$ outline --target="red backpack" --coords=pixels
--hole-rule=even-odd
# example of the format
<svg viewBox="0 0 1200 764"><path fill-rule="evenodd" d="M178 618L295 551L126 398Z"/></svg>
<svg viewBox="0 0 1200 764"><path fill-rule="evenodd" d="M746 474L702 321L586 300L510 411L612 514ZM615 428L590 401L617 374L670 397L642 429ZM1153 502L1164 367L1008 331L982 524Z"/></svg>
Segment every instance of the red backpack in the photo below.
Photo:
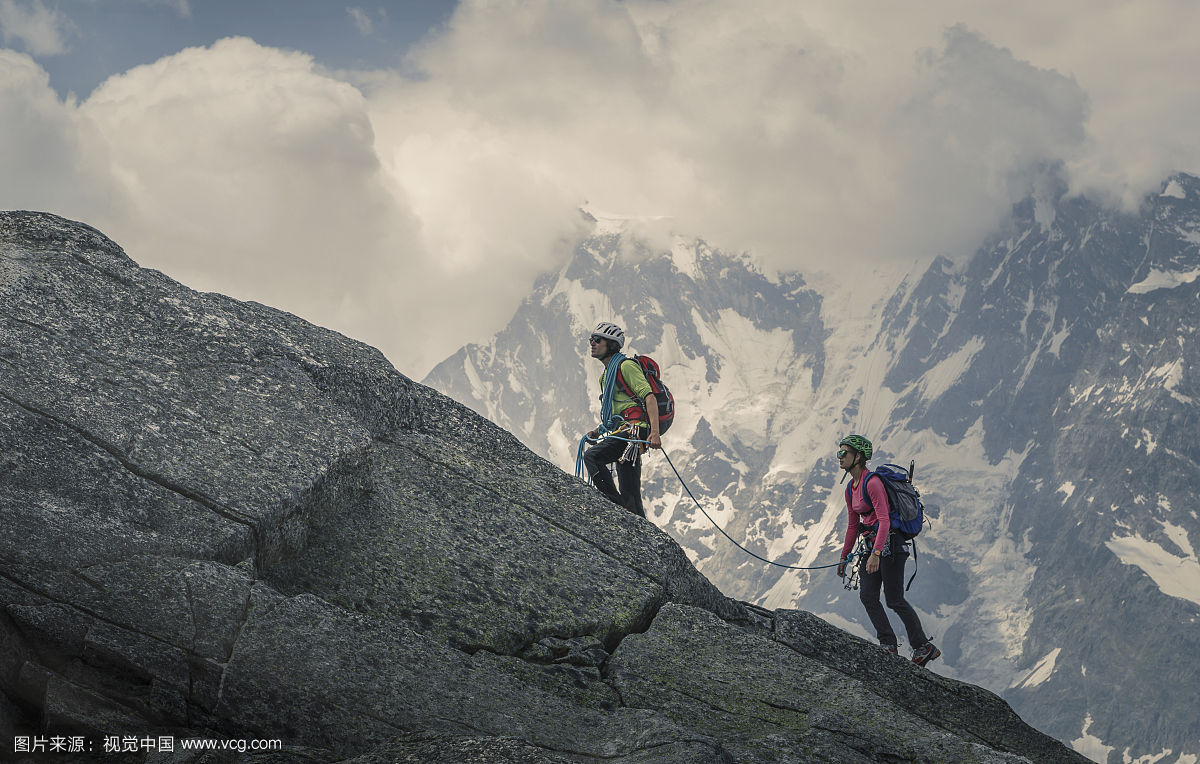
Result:
<svg viewBox="0 0 1200 764"><path fill-rule="evenodd" d="M629 359L637 363L644 373L658 404L659 433L664 435L672 424L675 413L674 397L661 379L658 364L651 357L636 354ZM644 402L635 395L620 373L618 373L617 380L624 392L639 402L639 406L627 409L622 415L627 421L644 421L646 417Z"/></svg>

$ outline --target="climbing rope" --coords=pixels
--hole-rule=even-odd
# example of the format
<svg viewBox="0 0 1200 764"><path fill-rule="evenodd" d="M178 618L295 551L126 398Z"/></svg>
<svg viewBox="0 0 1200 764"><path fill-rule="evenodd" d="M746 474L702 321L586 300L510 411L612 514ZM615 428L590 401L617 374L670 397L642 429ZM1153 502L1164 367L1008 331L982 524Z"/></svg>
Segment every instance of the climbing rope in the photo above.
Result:
<svg viewBox="0 0 1200 764"><path fill-rule="evenodd" d="M665 449L661 449L663 454L683 489L713 526L733 544L751 556L765 563L779 567L794 570L818 570L838 567L842 562L816 566L793 566L767 559L748 549L727 533L707 512L693 494L673 463ZM590 476L586 474L583 464L583 456L586 445L590 439L585 435L580 441L577 454L576 469L576 477L587 480L590 485ZM593 442L606 438L611 438L629 443L648 444L648 440L643 440L624 438L610 433L606 435L602 433L600 437ZM855 557L860 556L864 553L857 550L850 554L844 562L848 566L853 565Z"/></svg>
<svg viewBox="0 0 1200 764"><path fill-rule="evenodd" d="M626 360L626 356L618 352L613 354L606 368L605 375L605 381L601 399L602 406L599 433L603 435L615 429L623 419L614 416L612 410L619 369L622 362Z"/></svg>

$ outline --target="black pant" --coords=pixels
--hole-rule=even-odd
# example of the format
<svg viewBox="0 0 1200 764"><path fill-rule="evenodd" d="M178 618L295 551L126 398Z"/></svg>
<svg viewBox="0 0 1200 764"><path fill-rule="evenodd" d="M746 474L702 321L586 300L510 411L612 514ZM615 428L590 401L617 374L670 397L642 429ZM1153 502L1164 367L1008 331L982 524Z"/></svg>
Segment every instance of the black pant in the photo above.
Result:
<svg viewBox="0 0 1200 764"><path fill-rule="evenodd" d="M640 454L635 456L632 464L619 460L630 443L612 438L606 438L597 444L588 448L584 455L584 462L589 475L594 485L610 500L638 516L645 517L640 490L640 475L641 469ZM617 473L620 489L614 484L608 465L617 461Z"/></svg>
<svg viewBox="0 0 1200 764"><path fill-rule="evenodd" d="M904 567L909 555L901 540L893 536L889 541L890 553L880 558L880 569L872 575L866 572L866 557L860 563L860 598L875 629L881 645L897 646L897 639L880 599L880 590L882 586L888 608L896 612L905 627L911 648L923 646L928 640L924 632L917 613L904 597Z"/></svg>

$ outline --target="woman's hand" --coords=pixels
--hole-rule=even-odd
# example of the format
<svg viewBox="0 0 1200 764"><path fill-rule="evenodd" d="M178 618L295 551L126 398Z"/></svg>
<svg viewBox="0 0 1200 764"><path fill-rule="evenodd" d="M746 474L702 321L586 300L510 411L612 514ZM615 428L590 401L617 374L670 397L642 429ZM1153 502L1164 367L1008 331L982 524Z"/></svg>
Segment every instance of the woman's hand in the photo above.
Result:
<svg viewBox="0 0 1200 764"><path fill-rule="evenodd" d="M880 557L872 551L866 565L866 570L868 574L874 574L879 570L880 564Z"/></svg>

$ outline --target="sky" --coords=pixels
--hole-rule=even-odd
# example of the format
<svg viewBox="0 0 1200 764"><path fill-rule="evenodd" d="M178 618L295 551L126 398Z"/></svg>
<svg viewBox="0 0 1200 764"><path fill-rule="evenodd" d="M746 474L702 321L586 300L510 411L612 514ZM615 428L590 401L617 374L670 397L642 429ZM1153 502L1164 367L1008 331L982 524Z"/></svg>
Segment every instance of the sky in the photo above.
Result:
<svg viewBox="0 0 1200 764"><path fill-rule="evenodd" d="M270 304L378 347L401 372L418 379L467 342L483 341L502 328L539 275L560 268L589 227L582 212L654 220L659 229L753 255L767 270L822 271L849 278L865 264L912 262L939 253L962 259L1002 222L1013 202L1057 186L1129 209L1176 171L1200 172L1200 2L1173 0L926 0L919 4L879 0L379 0L0 0L0 209L38 209L85 222L103 231L137 261L197 288Z"/></svg>

